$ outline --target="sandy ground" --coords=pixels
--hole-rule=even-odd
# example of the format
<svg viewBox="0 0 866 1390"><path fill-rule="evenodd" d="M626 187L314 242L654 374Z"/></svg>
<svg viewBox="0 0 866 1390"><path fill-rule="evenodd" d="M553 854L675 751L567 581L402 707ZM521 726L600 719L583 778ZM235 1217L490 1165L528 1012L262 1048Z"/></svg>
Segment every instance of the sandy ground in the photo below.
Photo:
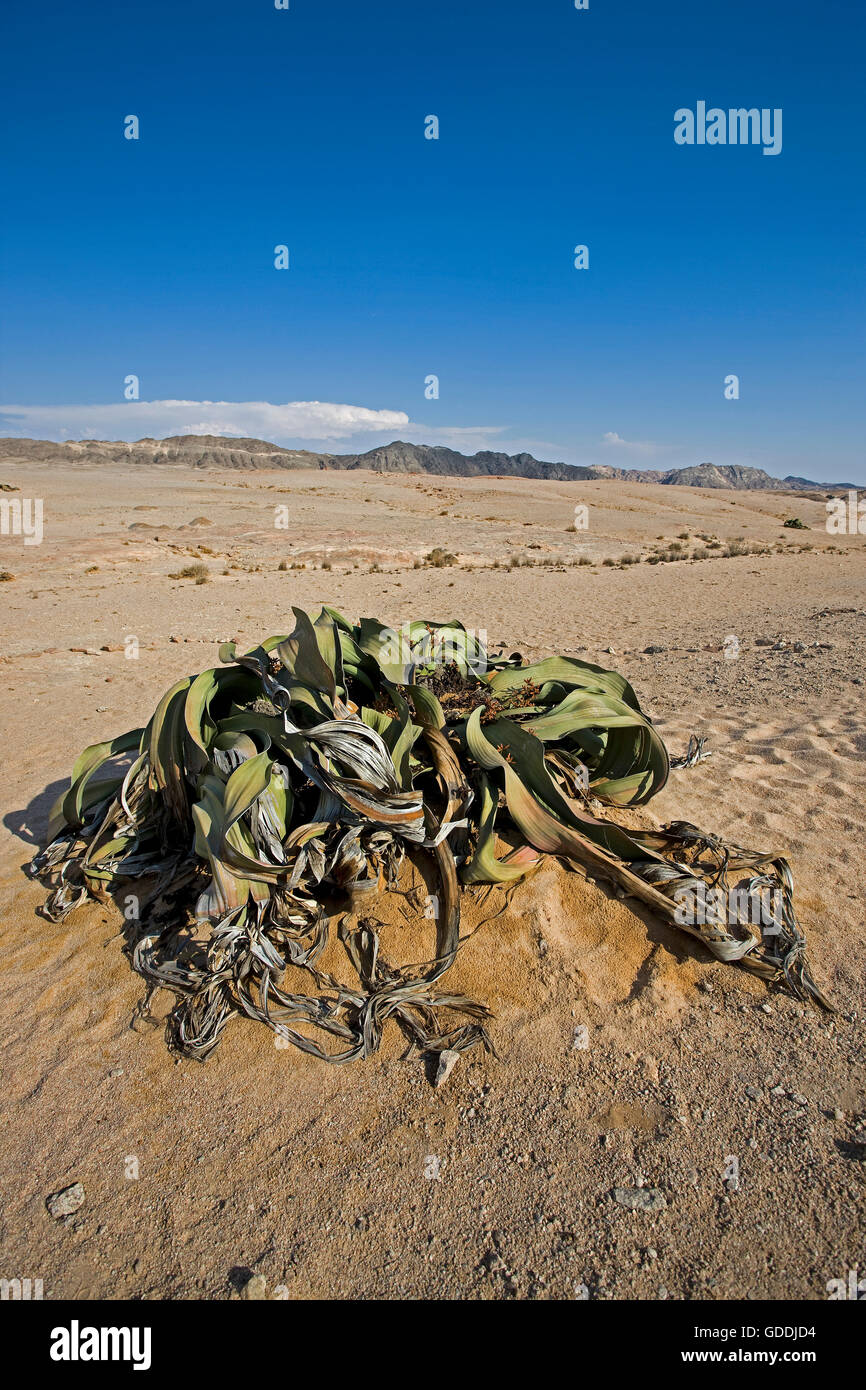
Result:
<svg viewBox="0 0 866 1390"><path fill-rule="evenodd" d="M44 543L0 536L2 617L0 769L0 912L2 916L2 1277L42 1278L46 1297L231 1298L254 1271L273 1297L456 1298L826 1299L827 1282L864 1266L864 933L866 538L827 536L822 503L783 496L604 483L568 484L321 473L201 474L169 469L63 471L28 465L0 478L44 503ZM394 1029L375 1058L338 1068L278 1047L260 1024L236 1020L208 1064L172 1060L160 1032L131 1026L144 987L122 955L119 917L93 903L54 926L35 913L45 894L21 872L75 756L85 744L142 723L172 680L217 662L216 642L290 630L292 603L315 610L322 601L396 625L406 616L455 617L531 657L562 649L623 671L676 753L692 731L707 735L715 756L691 771L676 772L649 810L655 822L685 818L742 844L789 854L815 972L840 1009L831 1017L773 990L559 863L549 862L506 900L467 905L468 941L448 981L494 1006L497 1059L475 1050L437 1091ZM685 531L684 551L740 537L771 552L649 565L644 558ZM85 1205L63 1221L47 1214L46 1196L77 1180L86 1188ZM455 565L413 568L435 545L454 553ZM199 560L210 570L205 584L169 577ZM589 506L589 529L570 532L575 502ZM612 1195L623 1187L648 1195L631 1211ZM781 529L796 514L810 531ZM628 553L644 563L604 566ZM408 959L419 939L405 926Z"/></svg>

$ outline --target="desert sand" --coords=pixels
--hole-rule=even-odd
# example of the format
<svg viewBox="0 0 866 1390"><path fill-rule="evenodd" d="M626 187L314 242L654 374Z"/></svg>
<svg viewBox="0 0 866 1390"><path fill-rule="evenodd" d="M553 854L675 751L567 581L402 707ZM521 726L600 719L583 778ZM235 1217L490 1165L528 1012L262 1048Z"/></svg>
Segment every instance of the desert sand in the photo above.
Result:
<svg viewBox="0 0 866 1390"><path fill-rule="evenodd" d="M864 1051L862 1038L866 811L866 537L827 535L823 502L777 494L641 485L293 472L242 474L169 468L6 467L1 480L44 502L43 544L0 536L1 585L0 878L2 1017L2 1275L43 1279L45 1298L232 1299L254 1272L278 1298L826 1299L828 1283L863 1265ZM120 917L98 903L80 907L59 927L36 914L45 892L23 872L81 747L144 722L171 681L215 663L220 639L251 642L292 626L291 605L317 611L322 602L397 626L405 617L456 618L532 658L558 649L622 671L675 754L694 732L707 738L713 757L676 773L643 814L648 825L684 818L742 845L788 854L814 973L839 1010L829 1015L712 958L700 945L578 871L551 860L513 891L466 905L466 943L447 981L493 1006L496 1058L476 1048L437 1090L395 1027L376 1057L341 1068L280 1047L260 1024L236 1019L206 1065L172 1059L160 1029L133 1024L145 987L123 956ZM48 1195L77 1180L87 1196L76 1214L57 1221L45 1209ZM425 928L394 915L393 930L414 960ZM686 532L679 555L707 550L707 558L646 562ZM207 583L170 577L197 562L208 567ZM435 546L455 556L439 569L422 563ZM587 530L571 530L576 502L589 507ZM760 553L723 554L737 537ZM633 1189L635 1210L620 1204L614 1190ZM811 529L782 529L792 515Z"/></svg>

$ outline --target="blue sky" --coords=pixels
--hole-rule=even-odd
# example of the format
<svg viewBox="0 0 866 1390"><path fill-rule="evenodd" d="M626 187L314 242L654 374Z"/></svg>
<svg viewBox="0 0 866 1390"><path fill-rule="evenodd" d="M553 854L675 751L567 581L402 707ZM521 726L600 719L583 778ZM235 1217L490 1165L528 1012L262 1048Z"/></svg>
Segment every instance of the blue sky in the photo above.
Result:
<svg viewBox="0 0 866 1390"><path fill-rule="evenodd" d="M736 0L723 4L595 0L582 12L569 0L291 0L288 12L267 1L71 5L53 0L6 16L8 61L0 99L9 211L3 225L2 432L50 437L132 438L207 429L346 453L398 438L616 466L671 467L712 460L825 479L862 481L864 318L862 9L851 0ZM783 109L783 151L766 157L759 146L677 146L673 114L702 100L710 106ZM123 139L126 115L140 117L140 140ZM589 270L573 268L574 245L589 246ZM275 245L289 246L290 269L274 269ZM139 377L140 401L123 399L127 375ZM423 138L428 114L440 118L439 141ZM724 399L727 375L739 376L739 400ZM439 399L425 399L425 378L439 377Z"/></svg>

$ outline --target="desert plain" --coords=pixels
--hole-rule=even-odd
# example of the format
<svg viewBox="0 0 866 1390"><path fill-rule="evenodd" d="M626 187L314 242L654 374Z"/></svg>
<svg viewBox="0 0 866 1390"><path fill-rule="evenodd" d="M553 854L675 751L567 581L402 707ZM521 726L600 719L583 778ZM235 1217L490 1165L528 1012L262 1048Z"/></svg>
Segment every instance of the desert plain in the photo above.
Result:
<svg viewBox="0 0 866 1390"><path fill-rule="evenodd" d="M1 1276L40 1279L47 1298L235 1299L254 1288L269 1298L822 1300L864 1264L864 855L866 836L866 536L827 534L822 498L603 481L565 482L313 470L236 472L170 467L63 466L4 464L0 480L44 504L42 544L0 536L0 802ZM827 1014L728 964L583 872L550 859L515 889L466 903L464 946L447 981L493 1007L495 1056L475 1048L437 1090L395 1026L375 1057L340 1067L279 1046L260 1023L236 1019L205 1065L171 1056L161 1030L136 1021L144 986L123 953L122 922L112 908L89 902L58 926L37 914L46 892L24 872L80 749L143 723L173 680L218 663L217 644L291 630L293 605L316 612L322 603L396 627L407 617L456 618L531 659L558 651L622 671L675 755L697 733L713 756L672 777L643 813L645 825L685 819L741 845L788 855L813 972L837 1009ZM85 1202L60 1220L46 1210L47 1196L78 1181ZM393 918L412 960L425 928Z"/></svg>

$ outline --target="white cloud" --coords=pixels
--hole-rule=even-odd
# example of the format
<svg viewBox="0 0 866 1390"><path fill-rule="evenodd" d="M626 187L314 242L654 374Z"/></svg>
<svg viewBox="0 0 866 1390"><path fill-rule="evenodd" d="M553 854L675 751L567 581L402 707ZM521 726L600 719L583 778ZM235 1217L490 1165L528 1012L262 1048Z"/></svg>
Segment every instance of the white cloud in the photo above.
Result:
<svg viewBox="0 0 866 1390"><path fill-rule="evenodd" d="M401 431L410 423L406 412L314 401L273 404L269 402L228 402L156 400L89 405L49 406L0 406L1 427L19 434L60 439L96 438L130 440L146 436L159 437L188 434L212 434L233 437L258 437L275 442L287 439L332 441L359 434Z"/></svg>
<svg viewBox="0 0 866 1390"><path fill-rule="evenodd" d="M626 440L615 431L608 431L603 435L602 442L605 446L615 448L625 452L648 455L658 453L661 446L651 442L631 441Z"/></svg>
<svg viewBox="0 0 866 1390"><path fill-rule="evenodd" d="M504 426L428 426L410 422L402 436L407 442L435 444L453 448L461 452L470 453L491 449L502 449L502 443L493 437L501 434L508 428Z"/></svg>

